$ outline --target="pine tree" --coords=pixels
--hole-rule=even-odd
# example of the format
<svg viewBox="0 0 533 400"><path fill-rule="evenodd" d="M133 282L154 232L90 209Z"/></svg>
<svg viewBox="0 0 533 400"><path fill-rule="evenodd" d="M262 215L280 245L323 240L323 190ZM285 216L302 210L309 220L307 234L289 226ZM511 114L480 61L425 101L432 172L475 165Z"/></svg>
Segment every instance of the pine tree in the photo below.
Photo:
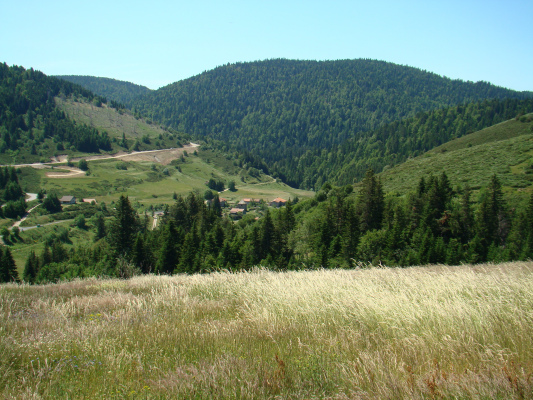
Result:
<svg viewBox="0 0 533 400"><path fill-rule="evenodd" d="M96 217L95 222L96 233L95 236L95 240L98 240L103 238L106 236L106 232L105 221L103 216L100 212Z"/></svg>
<svg viewBox="0 0 533 400"><path fill-rule="evenodd" d="M121 195L116 207L116 213L112 223L112 228L108 236L109 241L117 256L128 256L132 248L137 231L139 226L138 217L135 211L131 206L128 197Z"/></svg>
<svg viewBox="0 0 533 400"><path fill-rule="evenodd" d="M46 243L45 246L41 255L40 260L40 266L41 268L51 263L52 261L52 256L50 250L50 248Z"/></svg>
<svg viewBox="0 0 533 400"><path fill-rule="evenodd" d="M259 258L264 259L273 252L273 250L275 231L274 225L269 211L268 209L263 220L262 227L260 233L260 253Z"/></svg>
<svg viewBox="0 0 533 400"><path fill-rule="evenodd" d="M179 256L177 245L180 240L176 226L173 220L171 220L164 226L164 230L161 236L161 241L162 243L159 252L155 268L155 272L161 274L171 274L176 270Z"/></svg>
<svg viewBox="0 0 533 400"><path fill-rule="evenodd" d="M19 281L18 273L15 262L12 255L11 250L6 246L2 253L3 253L0 262L0 282L15 282Z"/></svg>
<svg viewBox="0 0 533 400"><path fill-rule="evenodd" d="M360 221L361 231L363 233L369 230L379 229L381 226L384 208L384 197L382 185L379 179L375 175L373 170L369 168L362 182L362 187L358 197L357 209Z"/></svg>
<svg viewBox="0 0 533 400"><path fill-rule="evenodd" d="M28 257L26 261L25 266L23 273L23 280L28 283L32 284L35 283L35 277L36 277L39 265L38 264L38 260L34 252L32 251Z"/></svg>
<svg viewBox="0 0 533 400"><path fill-rule="evenodd" d="M131 261L134 265L140 269L142 273L146 274L152 272L152 264L150 248L147 245L142 234L137 234L132 250L131 255Z"/></svg>

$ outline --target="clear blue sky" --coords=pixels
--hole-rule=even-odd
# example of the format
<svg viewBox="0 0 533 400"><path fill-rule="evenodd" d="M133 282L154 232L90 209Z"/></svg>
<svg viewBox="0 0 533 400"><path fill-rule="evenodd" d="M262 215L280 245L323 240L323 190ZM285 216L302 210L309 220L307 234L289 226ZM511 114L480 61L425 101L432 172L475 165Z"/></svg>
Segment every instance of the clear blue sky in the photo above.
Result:
<svg viewBox="0 0 533 400"><path fill-rule="evenodd" d="M155 89L228 63L279 58L321 60L371 58L419 68L452 78L474 81L482 80L511 89L533 91L533 0L370 1L326 0L321 1L265 0L130 1L100 0L86 1L0 0L0 62L40 70L49 75L91 75L129 81Z"/></svg>

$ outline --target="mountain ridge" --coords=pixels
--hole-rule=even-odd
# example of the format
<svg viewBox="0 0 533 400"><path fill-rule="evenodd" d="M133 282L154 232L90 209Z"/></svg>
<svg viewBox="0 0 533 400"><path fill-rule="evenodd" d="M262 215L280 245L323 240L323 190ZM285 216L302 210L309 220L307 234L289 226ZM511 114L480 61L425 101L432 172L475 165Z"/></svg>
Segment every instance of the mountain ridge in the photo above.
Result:
<svg viewBox="0 0 533 400"><path fill-rule="evenodd" d="M135 97L151 92L151 89L131 82L119 80L112 78L88 76L89 75L57 75L54 77L61 79L77 84L86 88L98 95L122 104L130 103Z"/></svg>
<svg viewBox="0 0 533 400"><path fill-rule="evenodd" d="M203 139L220 141L225 150L248 151L262 158L270 168L289 184L298 186L303 182L290 176L292 167L286 160L294 160L310 150L331 148L349 139L355 140L363 132L378 128L394 121L415 116L420 112L490 99L530 99L530 94L497 87L485 82L472 83L441 77L435 73L375 60L305 61L277 59L255 62L228 64L185 80L177 82L136 98L130 105L135 111L152 117L154 121Z"/></svg>

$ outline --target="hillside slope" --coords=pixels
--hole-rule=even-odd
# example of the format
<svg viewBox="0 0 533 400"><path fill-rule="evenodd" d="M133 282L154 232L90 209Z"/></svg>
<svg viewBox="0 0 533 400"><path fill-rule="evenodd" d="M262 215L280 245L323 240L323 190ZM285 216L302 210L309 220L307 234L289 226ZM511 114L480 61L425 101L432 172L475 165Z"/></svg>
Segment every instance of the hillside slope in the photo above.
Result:
<svg viewBox="0 0 533 400"><path fill-rule="evenodd" d="M393 122L377 129L361 133L358 137L351 138L339 145L333 145L330 150L320 149L310 150L297 159L286 161L292 176L296 176L303 186L313 186L318 189L322 183L328 181L335 184L350 184L362 178L367 169L371 168L376 172L380 172L426 152L449 141L505 121L533 110L533 100L491 100L418 113L416 117Z"/></svg>
<svg viewBox="0 0 533 400"><path fill-rule="evenodd" d="M149 93L151 89L141 85L109 78L73 75L62 75L56 77L79 85L100 96L104 97L109 100L124 104L131 102L135 97Z"/></svg>
<svg viewBox="0 0 533 400"><path fill-rule="evenodd" d="M5 63L0 65L0 163L35 162L49 157L57 151L69 150L83 152L97 152L101 150L111 150L110 138L105 134L83 124L77 124L57 108L53 99L57 96L73 96L95 104L101 104L103 99L84 88L66 81L47 76L41 72L16 66L10 67Z"/></svg>
<svg viewBox="0 0 533 400"><path fill-rule="evenodd" d="M451 141L407 161L382 173L381 178L386 191L393 191L404 193L408 190L414 190L420 178L432 174L436 176L444 171L448 176L452 185L467 186L473 189L478 189L486 185L492 175L496 174L500 179L503 185L510 192L520 191L533 185L533 114L529 114L519 118L515 118Z"/></svg>
<svg viewBox="0 0 533 400"><path fill-rule="evenodd" d="M57 107L72 119L79 123L87 125L100 131L105 131L111 139L115 147L119 146L125 149L144 150L159 148L168 148L180 146L188 141L188 137L184 134L171 129L163 129L160 125L149 123L143 118L133 115L127 110L114 108L107 104L103 104L96 106L92 103L78 99L77 101L72 98L57 97L55 100ZM125 143L121 142L125 137Z"/></svg>
<svg viewBox="0 0 533 400"><path fill-rule="evenodd" d="M202 138L222 141L226 147L249 151L261 157L287 182L299 186L303 181L292 174L293 166L288 164L309 150L328 149L350 138L356 139L362 132L371 130L400 119L415 117L418 112L489 99L526 98L528 94L505 89L483 82L476 83L453 80L417 69L374 60L310 61L298 61L284 59L226 65L165 87L138 98L130 104L135 110L151 117L156 121Z"/></svg>

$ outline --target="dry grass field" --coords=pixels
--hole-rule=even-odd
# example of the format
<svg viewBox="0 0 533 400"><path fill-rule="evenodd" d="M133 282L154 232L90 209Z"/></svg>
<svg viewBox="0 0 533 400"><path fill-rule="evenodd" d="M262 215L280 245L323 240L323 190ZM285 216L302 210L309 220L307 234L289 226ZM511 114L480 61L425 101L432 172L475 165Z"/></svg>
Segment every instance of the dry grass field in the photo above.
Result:
<svg viewBox="0 0 533 400"><path fill-rule="evenodd" d="M142 276L127 280L88 279L43 286L0 285L0 397L7 399L162 399L166 398L199 399L317 398L324 399L413 399L432 398L527 399L533 396L533 263L505 264L449 267L435 266L402 269L374 268L355 270L322 270L277 273L259 269L249 272L186 276Z"/></svg>

